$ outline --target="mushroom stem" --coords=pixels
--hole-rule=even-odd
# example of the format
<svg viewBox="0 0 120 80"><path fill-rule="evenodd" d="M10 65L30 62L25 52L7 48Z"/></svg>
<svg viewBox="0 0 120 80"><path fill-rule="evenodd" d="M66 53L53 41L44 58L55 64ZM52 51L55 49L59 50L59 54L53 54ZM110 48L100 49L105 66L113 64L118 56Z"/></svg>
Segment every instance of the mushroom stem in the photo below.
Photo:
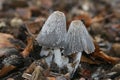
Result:
<svg viewBox="0 0 120 80"><path fill-rule="evenodd" d="M46 49L42 47L40 54L41 57L46 56L50 55L48 54L53 50L47 49Z"/></svg>
<svg viewBox="0 0 120 80"><path fill-rule="evenodd" d="M54 50L54 62L59 66L57 67L62 68L64 66L62 64L63 62L60 50L61 49L57 48L55 49Z"/></svg>
<svg viewBox="0 0 120 80"><path fill-rule="evenodd" d="M73 71L70 73L72 78L74 74L79 65L82 54L82 52L77 52L79 53L76 53L75 59L73 63L74 67Z"/></svg>
<svg viewBox="0 0 120 80"><path fill-rule="evenodd" d="M49 67L50 67L52 61L53 55L53 51L51 49L47 49L43 48L42 49L40 53L40 56L47 56L45 59L46 62Z"/></svg>
<svg viewBox="0 0 120 80"><path fill-rule="evenodd" d="M47 65L50 67L52 61L53 55L54 54L50 54L49 56L45 58Z"/></svg>

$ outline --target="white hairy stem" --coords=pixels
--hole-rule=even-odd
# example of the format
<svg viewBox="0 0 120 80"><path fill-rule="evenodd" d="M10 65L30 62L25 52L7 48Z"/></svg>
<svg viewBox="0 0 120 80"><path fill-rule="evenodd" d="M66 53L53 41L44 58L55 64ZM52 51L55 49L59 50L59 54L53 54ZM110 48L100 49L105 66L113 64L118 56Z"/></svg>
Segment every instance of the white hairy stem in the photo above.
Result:
<svg viewBox="0 0 120 80"><path fill-rule="evenodd" d="M74 61L73 64L75 63L75 65L72 72L71 71L71 76L73 76L75 72L79 65L81 59L82 53L83 52L80 52L76 53L76 56Z"/></svg>
<svg viewBox="0 0 120 80"><path fill-rule="evenodd" d="M48 55L50 51L50 50L42 48L40 54L41 57L45 56L49 56Z"/></svg>
<svg viewBox="0 0 120 80"><path fill-rule="evenodd" d="M62 66L67 66L67 65L69 62L69 58L68 57L62 56Z"/></svg>
<svg viewBox="0 0 120 80"><path fill-rule="evenodd" d="M58 66L60 68L64 66L62 64L63 62L61 54L60 49L56 48L55 50L54 48L54 61Z"/></svg>
<svg viewBox="0 0 120 80"><path fill-rule="evenodd" d="M50 54L49 56L45 58L47 64L50 68L50 66L52 62L53 54Z"/></svg>
<svg viewBox="0 0 120 80"><path fill-rule="evenodd" d="M53 51L50 49L45 49L43 47L40 53L41 58L42 56L46 56L45 60L48 66L50 67L50 66L52 62L53 55Z"/></svg>

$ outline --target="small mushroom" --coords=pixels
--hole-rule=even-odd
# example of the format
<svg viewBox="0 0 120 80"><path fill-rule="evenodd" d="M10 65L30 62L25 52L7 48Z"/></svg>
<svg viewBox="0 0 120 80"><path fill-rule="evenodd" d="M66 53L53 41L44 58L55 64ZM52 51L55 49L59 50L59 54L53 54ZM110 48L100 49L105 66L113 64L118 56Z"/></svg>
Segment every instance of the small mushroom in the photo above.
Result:
<svg viewBox="0 0 120 80"><path fill-rule="evenodd" d="M54 58L54 62L60 67L64 66L63 65L63 63L61 55L60 48L63 48L64 46L66 31L66 19L64 13L63 13L59 11L56 11L54 12L50 15L45 23L42 28L36 39L40 46L46 47L51 49L52 50L53 48Z"/></svg>
<svg viewBox="0 0 120 80"><path fill-rule="evenodd" d="M43 57L45 56L46 57L45 60L48 66L50 67L53 57L53 53L52 55L53 51L53 50L42 47L42 49L40 53L40 56Z"/></svg>
<svg viewBox="0 0 120 80"><path fill-rule="evenodd" d="M74 65L75 63L74 69L70 72L71 74L72 77L77 68L80 62L81 56L83 51L87 53L88 54L92 53L92 51L93 53L95 49L92 39L87 30L85 27L86 26L82 23L83 22L79 20L76 20L72 21L68 30L68 31L65 42L66 42L66 44L65 53L63 54L67 55L76 54L75 58L73 62Z"/></svg>

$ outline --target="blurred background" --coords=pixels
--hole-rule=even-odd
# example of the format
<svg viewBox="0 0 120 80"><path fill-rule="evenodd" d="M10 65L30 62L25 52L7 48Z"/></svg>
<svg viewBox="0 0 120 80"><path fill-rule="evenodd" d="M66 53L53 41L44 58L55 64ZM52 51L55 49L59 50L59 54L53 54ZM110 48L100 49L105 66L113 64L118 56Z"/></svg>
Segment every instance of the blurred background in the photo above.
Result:
<svg viewBox="0 0 120 80"><path fill-rule="evenodd" d="M111 44L120 42L120 1L118 0L0 0L0 30L1 32L13 34L14 36L18 38L18 32L17 28L19 28L23 23L27 24L27 25L32 33L35 35L37 35L41 28L44 23L50 14L54 11L58 10L64 12L66 16L67 30L69 26L69 25L72 20L77 19L82 20L86 26L93 37L96 41L100 42L105 41L106 44L110 44L106 47L110 50ZM104 44L101 44L101 46L104 46Z"/></svg>
<svg viewBox="0 0 120 80"><path fill-rule="evenodd" d="M66 16L67 29L69 28L69 24L70 24L72 20L79 19L77 20L82 20L86 27L90 33L92 37L98 44L101 50L106 54L110 56L119 57L120 57L120 0L0 0L0 33L6 33L12 34L16 39L23 41L27 46L26 39L27 35L26 35L24 26L23 25L27 26L31 33L35 36L37 36L37 35L41 29L44 23L47 19L49 15L53 12L58 10L64 12L64 13ZM108 78L108 74L103 76L102 70L104 70L105 74L106 74L105 69L109 69L107 68L112 66L110 65L102 65L101 63L102 69L99 65L98 67L98 63L100 62L104 64L103 59L98 60L99 62L97 62L96 58L93 58L95 59L90 61L94 61L97 66L94 65L96 69L96 70L93 69L91 70L95 72L95 75L94 74L94 72L92 76L94 77L97 73L101 75L97 77L102 77L107 76ZM93 66L89 65L92 63L88 60L90 59L84 59L88 64L86 65L87 67L88 73L86 70L82 73L85 77L86 75L90 77L89 68L93 68ZM1 34L0 37L1 37L0 42L3 41L4 36L2 37L3 34ZM115 58L113 58L109 57L109 60L115 60ZM115 70L117 71L115 72L120 71L120 69L120 68L119 68ZM22 71L26 70L25 69L25 68L21 70ZM82 68L86 68L84 66L84 64ZM120 75L120 72L117 75L117 76ZM18 73L21 73L20 75L22 75L23 74L20 72ZM30 65L30 62L28 62L25 64L29 63ZM87 54L87 58L89 58L88 56ZM36 59L38 58L34 58L34 60ZM17 75L19 74L17 73L15 76ZM119 65L120 67L120 64L118 64ZM16 80L18 79L18 75L17 79Z"/></svg>

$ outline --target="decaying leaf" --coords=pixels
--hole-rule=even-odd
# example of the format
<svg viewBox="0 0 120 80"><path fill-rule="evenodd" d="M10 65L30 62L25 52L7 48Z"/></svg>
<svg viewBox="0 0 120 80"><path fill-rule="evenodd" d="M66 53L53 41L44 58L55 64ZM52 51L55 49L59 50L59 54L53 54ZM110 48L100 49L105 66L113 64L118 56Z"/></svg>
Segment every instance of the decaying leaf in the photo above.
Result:
<svg viewBox="0 0 120 80"><path fill-rule="evenodd" d="M116 80L120 80L120 75L119 68L120 66L118 62L120 61L119 55L120 43L119 45L120 39L120 17L119 13L120 13L119 7L120 1L118 0L110 0L112 1L106 0L68 0L70 1L64 0L0 0L0 80L35 80L87 80L85 79L91 80L95 79L96 80L109 80L107 79ZM64 35L60 36L61 37L65 36L66 37L64 32L60 32L63 28L60 28L62 24L67 22L67 27L64 26L64 30L67 28L68 30L68 25L74 20L82 20L88 30L91 34L91 36L95 38L98 36L103 40L96 40L94 43L95 47L95 51L91 54L86 54L89 50L81 52L84 55L71 55L68 56L64 55L65 49L63 48L64 46L56 48L54 45L58 44L61 41L58 34L64 34ZM43 25L47 18L52 12L59 10L65 14L66 20L62 19L59 24L60 16L59 18L55 17L50 19L49 23L43 32L46 34L51 34L50 36L48 35L45 40L41 37L38 41L42 44L46 40L48 44L45 46L48 47L45 51L41 51L44 47L43 45L39 45L35 39L39 32L41 32ZM81 45L76 42L74 47L74 49L76 45L82 46L85 48L90 44L89 39L82 41ZM68 72L72 72L73 69L75 71L73 74L75 76L71 79L71 74ZM71 41L74 45L74 38L65 42ZM81 66L79 63L80 56L81 56ZM59 25L57 30L52 28L58 27L56 26ZM55 30L58 35L54 35ZM76 62L79 67L75 67ZM106 42L111 45L106 45ZM55 18L58 18L54 21L54 20ZM55 41L55 39L58 40L59 41ZM53 45L55 48L51 47ZM43 39L43 42L40 41ZM50 41L52 44L49 44ZM99 42L98 44L95 42ZM91 46L88 48L92 48ZM52 32L54 33L49 33ZM111 46L112 43L112 48Z"/></svg>
<svg viewBox="0 0 120 80"><path fill-rule="evenodd" d="M100 49L96 42L94 42L95 46L95 52L93 52L92 56L95 58L101 58L109 63L110 63L114 64L119 62L120 60L120 58L109 56L107 54L100 50Z"/></svg>
<svg viewBox="0 0 120 80"><path fill-rule="evenodd" d="M26 24L32 34L36 34L34 35L38 34L38 33L41 29L44 22L45 21L40 20L42 21L36 22L26 22Z"/></svg>
<svg viewBox="0 0 120 80"><path fill-rule="evenodd" d="M3 59L2 63L3 65L0 71L0 77L2 77L6 75L11 71L21 66L24 66L22 65L23 63L23 58L17 54L18 55L13 55L15 54L8 56L7 57Z"/></svg>
<svg viewBox="0 0 120 80"><path fill-rule="evenodd" d="M48 80L56 80L56 78L54 77L48 77L47 76Z"/></svg>
<svg viewBox="0 0 120 80"><path fill-rule="evenodd" d="M91 64L98 64L103 63L97 60L93 60L83 55L81 58L81 62L83 62Z"/></svg>
<svg viewBox="0 0 120 80"><path fill-rule="evenodd" d="M27 45L25 49L23 49L25 50L20 53L24 56L22 57L25 57L29 56L29 55L33 48L33 44L34 38L33 37L29 37L27 40Z"/></svg>
<svg viewBox="0 0 120 80"><path fill-rule="evenodd" d="M115 56L120 57L120 44L118 43L114 43L112 46L111 50L109 51L111 51L111 55Z"/></svg>
<svg viewBox="0 0 120 80"><path fill-rule="evenodd" d="M0 33L0 48L7 47L13 47L13 43L12 45L9 40L11 37L13 40L14 37L12 35L8 34Z"/></svg>
<svg viewBox="0 0 120 80"><path fill-rule="evenodd" d="M32 74L31 80L46 80L48 79L44 76L43 72L43 68L39 66L37 66Z"/></svg>
<svg viewBox="0 0 120 80"><path fill-rule="evenodd" d="M2 33L0 33L0 48L10 47L17 48L18 49L26 47L25 46L25 44L21 41L14 38L15 37L10 34Z"/></svg>
<svg viewBox="0 0 120 80"><path fill-rule="evenodd" d="M4 65L2 69L0 71L0 77L2 77L6 75L7 74L9 74L7 73L13 70L16 69L16 66L10 65Z"/></svg>

